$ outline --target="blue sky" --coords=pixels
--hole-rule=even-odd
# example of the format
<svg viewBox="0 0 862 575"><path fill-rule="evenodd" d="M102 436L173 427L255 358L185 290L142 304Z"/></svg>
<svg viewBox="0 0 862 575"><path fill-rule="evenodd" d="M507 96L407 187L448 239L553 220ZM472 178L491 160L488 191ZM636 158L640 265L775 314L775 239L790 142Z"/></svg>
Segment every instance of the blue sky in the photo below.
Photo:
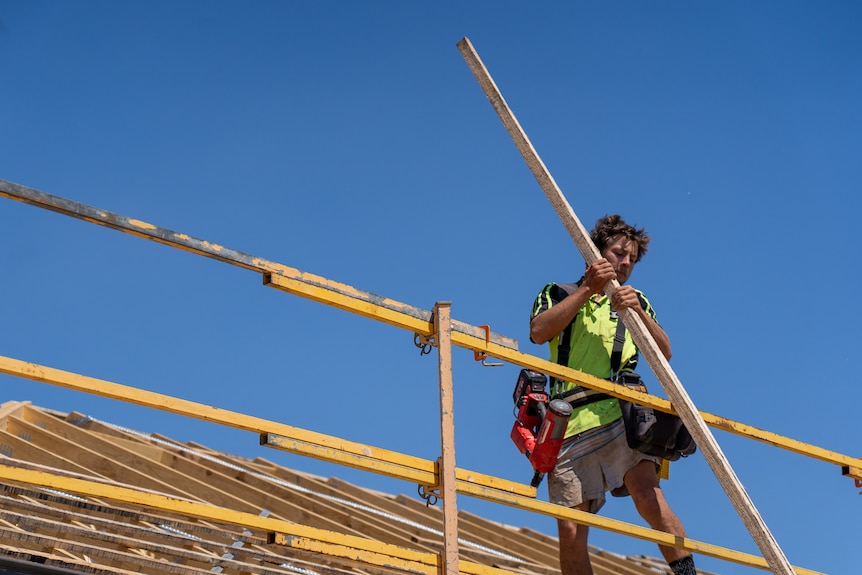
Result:
<svg viewBox="0 0 862 575"><path fill-rule="evenodd" d="M856 224L862 168L862 8L854 2L434 2L57 2L0 0L0 178L207 240L429 310L436 301L451 301L453 318L515 338L523 351L547 358L546 349L529 343L527 328L531 300L546 282L578 279L583 260L455 47L458 39L469 37L544 161L586 227L605 213L620 213L652 234L651 249L629 282L647 293L674 345L673 368L698 408L844 454L859 455L857 349L859 258ZM4 199L0 203L3 321L0 354L155 391L431 459L440 452L436 357L419 355L411 333L263 287L258 274ZM862 559L858 543L859 491L835 466L717 431L717 441L791 563L835 575L855 573ZM22 400L285 465L394 493L414 494L416 486L259 447L254 435L2 375L2 401ZM509 439L516 366L482 367L467 350L454 350L456 453L458 466L527 483L532 471ZM666 494L694 539L755 553L756 547L700 453L673 466ZM553 519L461 497L458 507L510 524L556 533ZM590 543L617 553L659 555L653 544L593 530ZM611 500L602 515L641 524L629 500ZM724 575L761 572L699 556L700 567Z"/></svg>

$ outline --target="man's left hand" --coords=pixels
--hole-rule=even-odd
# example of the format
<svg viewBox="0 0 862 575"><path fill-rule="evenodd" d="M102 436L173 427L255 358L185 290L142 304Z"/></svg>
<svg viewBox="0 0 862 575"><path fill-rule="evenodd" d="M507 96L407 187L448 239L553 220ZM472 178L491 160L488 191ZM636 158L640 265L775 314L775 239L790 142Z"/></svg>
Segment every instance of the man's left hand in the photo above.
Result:
<svg viewBox="0 0 862 575"><path fill-rule="evenodd" d="M618 311L622 309L631 308L640 309L640 302L637 293L634 288L628 285L621 285L612 293L611 301L613 309Z"/></svg>

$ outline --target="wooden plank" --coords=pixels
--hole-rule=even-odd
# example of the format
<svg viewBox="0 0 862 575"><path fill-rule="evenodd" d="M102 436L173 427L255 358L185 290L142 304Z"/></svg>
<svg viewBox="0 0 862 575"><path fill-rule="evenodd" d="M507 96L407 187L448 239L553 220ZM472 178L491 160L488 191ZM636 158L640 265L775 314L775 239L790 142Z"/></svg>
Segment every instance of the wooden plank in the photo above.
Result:
<svg viewBox="0 0 862 575"><path fill-rule="evenodd" d="M793 569L739 480L709 429L679 380L636 312L627 309L620 312L621 317L679 415L696 441L704 456L770 567L778 575L793 575ZM531 143L468 38L464 38L456 45L500 118L513 141L587 263L591 264L602 256ZM613 279L604 289L609 297L620 284Z"/></svg>
<svg viewBox="0 0 862 575"><path fill-rule="evenodd" d="M121 486L106 485L41 471L32 471L32 464L25 468L0 465L0 488L4 479L14 482L51 487L65 492L125 502L134 506L145 506L187 518L191 517L223 524L241 525L253 529L292 533L299 537L320 538L323 531L269 518L214 507L176 498L167 498L156 494L127 489ZM685 538L681 538L635 525L526 498L511 495L495 490L486 490L480 495L484 499L557 518L572 520L616 533L632 536L662 544L679 547L703 554L761 568L768 566L762 558ZM352 542L348 546L371 549L352 536L329 534L333 543L335 539ZM152 521L171 524L171 519L158 516ZM816 575L815 571L799 568L797 573ZM91 504L94 510L107 505ZM13 462L17 465L28 465L23 462Z"/></svg>
<svg viewBox="0 0 862 575"><path fill-rule="evenodd" d="M30 531L36 531L22 523L21 516L24 522L31 521L49 521L72 523L80 527L85 526L91 530L96 530L100 532L121 533L130 537L135 537L136 541L145 541L151 544L162 545L178 545L179 535L148 526L137 525L127 521L119 521L52 506L38 504L26 499L17 499L6 496L0 496L0 517ZM230 548L230 543L198 540L197 543L205 542L216 550L226 550ZM191 541L186 539L186 544Z"/></svg>
<svg viewBox="0 0 862 575"><path fill-rule="evenodd" d="M105 440L94 433L82 430L63 421L43 414L37 410L28 415L39 427L68 438L76 445L88 445L111 461L145 472L147 476L162 479L182 488L187 497L194 492L195 498L217 505L256 513L263 509L269 510L274 516L324 529L372 537L394 544L409 544L410 536L376 520L365 521L362 516L355 516L347 509L334 506L325 499L306 494L249 472L242 466L235 463L228 465L220 464L199 456L185 446L172 442L158 450L158 462L137 455L114 443L122 439L109 434ZM199 482L196 477L206 477L206 483ZM223 454L211 454L216 459L223 458ZM184 449L181 456L174 449Z"/></svg>
<svg viewBox="0 0 862 575"><path fill-rule="evenodd" d="M556 575L559 571L559 565L534 563L511 554L505 556L489 551L490 547L482 546L460 545L461 559L487 565L492 565L497 568L509 570L521 573L525 571L547 575ZM440 540L421 537L416 542L440 551L442 547Z"/></svg>
<svg viewBox="0 0 862 575"><path fill-rule="evenodd" d="M389 555L361 547L353 547L348 544L335 541L325 541L320 539L300 537L274 531L271 535L270 543L281 545L354 560L361 563L369 563L373 565L390 566L412 573L424 573L428 575L439 575L445 568L440 562L440 554L429 554L411 559L406 559L394 554ZM508 570L466 561L460 562L461 573L468 575L519 575Z"/></svg>
<svg viewBox="0 0 862 575"><path fill-rule="evenodd" d="M182 455L169 451L171 447L166 447L161 460L169 466L191 476L205 476L212 487L226 493L241 493L243 501L255 512L265 509L269 510L272 514L293 521L329 530L342 531L393 540L397 538L397 532L383 526L367 527L365 532L355 524L360 522L360 518L355 517L347 510L339 508L322 498L315 497L279 484L248 472L242 468L236 469L197 457L193 452L186 452ZM410 537L403 536L397 542L402 543Z"/></svg>
<svg viewBox="0 0 862 575"><path fill-rule="evenodd" d="M9 401L0 405L0 422L8 416L16 413L23 408L30 405L30 402Z"/></svg>
<svg viewBox="0 0 862 575"><path fill-rule="evenodd" d="M244 537L243 542L248 544L236 546L237 538L232 532L206 529L197 523L185 523L177 520L169 521L179 532L191 534L195 539L190 539L178 533L168 532L155 527L153 523L166 523L163 519L115 508L97 508L90 506L69 510L31 502L27 499L17 499L0 495L0 521L6 520L24 530L45 535L39 528L34 528L27 524L37 522L50 525L44 521L70 521L78 525L75 529L85 526L87 530L58 538L84 544L88 539L107 540L105 533L112 533L134 539L126 546L158 551L170 548L180 549L175 554L184 554L184 549L199 548L217 556L234 555L233 559L254 565L277 564L289 562L295 566L302 566L315 572L336 575L353 573L346 564L341 568L323 566L319 561L310 563L310 554L281 549L282 553L275 553L281 548L263 547L265 539ZM100 514L114 513L118 519L111 519L79 512L91 508ZM378 573L391 573L391 570L379 570ZM237 573L243 571L237 564ZM327 558L331 563L336 561L332 558ZM115 537L112 541L121 541ZM253 544L254 539L260 544Z"/></svg>
<svg viewBox="0 0 862 575"><path fill-rule="evenodd" d="M351 500L378 509L382 512L404 519L409 524L403 528L407 530L417 539L428 536L429 530L443 531L444 527L442 510L435 506L429 506L414 497L382 495L340 480L332 478L327 482L334 487L329 493L333 496ZM465 546L469 546L472 541L478 541L468 525L466 529L463 521L464 511L458 510L458 527L462 553ZM410 527L410 522L424 527ZM505 550L507 545L500 545Z"/></svg>
<svg viewBox="0 0 862 575"><path fill-rule="evenodd" d="M65 431L69 439L54 433L48 427L52 422L47 418L43 423L46 427L36 425L13 418L7 418L7 424L10 430L19 435L25 432L31 443L53 453L73 454L76 463L87 469L88 473L110 478L117 482L158 491L167 495L174 495L208 502L215 505L231 507L242 511L255 511L243 499L216 489L207 483L158 463L133 454L95 436L87 436L86 432L68 424ZM58 419L53 423L63 423Z"/></svg>
<svg viewBox="0 0 862 575"><path fill-rule="evenodd" d="M248 530L237 530L234 524L208 525L204 522L179 516L161 515L138 509L133 510L129 508L93 500L85 501L57 493L50 493L40 490L38 486L31 489L24 487L1 484L0 490L9 495L0 495L0 501L5 509L19 509L28 511L30 515L41 515L45 517L64 517L101 526L110 524L124 525L126 530L142 528L153 529L168 526L200 540L208 541L214 544L233 545L240 541L243 545L252 545L265 543L266 539L264 534L255 535Z"/></svg>
<svg viewBox="0 0 862 575"><path fill-rule="evenodd" d="M49 551L38 551L7 545L0 543L0 557L2 557L2 566L6 568L19 569L21 573L30 573L36 564L46 572L70 573L96 575L140 575L140 568L128 570L108 565L70 557L66 553L61 557Z"/></svg>
<svg viewBox="0 0 862 575"><path fill-rule="evenodd" d="M211 572L210 569L218 566L229 568L236 562L218 557L163 545L152 545L129 538L79 528L69 525L62 525L75 538L66 538L38 533L0 530L0 538L5 542L17 542L29 545L40 545L51 548L54 552L65 551L69 557L83 562L88 557L97 557L105 559L114 567L128 571L143 570L148 573L169 573L175 575L203 575ZM147 553L134 552L136 549L146 550ZM281 573L273 570L269 573ZM40 520L29 520L33 523ZM124 543L128 550L124 550Z"/></svg>
<svg viewBox="0 0 862 575"><path fill-rule="evenodd" d="M0 481L5 480L45 486L69 492L161 509L175 514L241 525L283 535L288 543L294 542L299 549L307 542L310 546L305 549L312 551L315 545L333 545L361 552L367 552L396 559L437 567L440 563L439 555L370 540L356 536L332 532L269 517L259 516L182 499L167 497L160 494L130 489L126 487L109 485L37 471L33 471L0 464ZM494 569L464 561L459 563L463 573L499 573Z"/></svg>
<svg viewBox="0 0 862 575"><path fill-rule="evenodd" d="M443 548L441 554L441 569L447 575L457 575L459 571L459 551L456 492L455 437L454 428L452 366L451 307L450 302L438 302L434 307L435 344L438 352L438 368L440 423L440 437L441 453L437 473L440 483L439 488L443 509Z"/></svg>
<svg viewBox="0 0 862 575"><path fill-rule="evenodd" d="M56 469L61 469L72 472L84 474L88 474L88 469L56 453L50 451L5 431L0 431L0 452L15 460L23 460Z"/></svg>
<svg viewBox="0 0 862 575"><path fill-rule="evenodd" d="M55 518L40 517L34 511L44 516L45 511L30 505L30 512L25 514L0 510L0 516L15 523L18 532L27 531L26 537L50 542L61 541L60 546L75 545L87 555L106 556L115 561L127 558L135 564L140 556L150 557L160 562L207 569L217 566L237 572L248 572L249 566L255 566L259 573L282 573L281 569L267 570L262 565L295 561L289 554L279 554L268 548L242 547L210 541L189 539L177 533L167 533L160 530L92 517L80 517L83 522L92 522L92 526L77 525L59 521L69 516L58 512ZM11 536L3 537L8 540L20 539L13 531ZM330 571L344 573L344 569ZM316 570L320 565L314 564Z"/></svg>
<svg viewBox="0 0 862 575"><path fill-rule="evenodd" d="M483 542L486 547L501 549L526 561L530 561L545 565L554 565L558 563L558 543L555 539L552 545L544 545L537 541L522 537L519 532L508 526L493 522L462 510L459 514L459 525L463 536Z"/></svg>

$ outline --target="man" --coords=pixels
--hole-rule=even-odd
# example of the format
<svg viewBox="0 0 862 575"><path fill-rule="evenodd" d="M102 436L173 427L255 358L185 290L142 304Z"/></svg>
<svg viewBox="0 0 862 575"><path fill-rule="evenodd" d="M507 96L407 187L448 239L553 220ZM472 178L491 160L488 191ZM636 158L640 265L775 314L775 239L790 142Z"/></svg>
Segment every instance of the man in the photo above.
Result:
<svg viewBox="0 0 862 575"><path fill-rule="evenodd" d="M536 298L531 315L530 340L538 344L550 343L550 360L600 378L615 379L618 372L635 370L639 351L627 331L621 353L613 354L619 311L627 308L636 311L667 360L671 357L671 341L655 319L655 313L643 294L625 283L646 251L650 239L646 231L629 225L617 214L598 219L590 235L603 257L587 267L584 276L574 284L547 284ZM630 495L638 512L652 528L685 537L684 527L666 502L657 475L659 460L628 447L618 399L588 392L575 403L556 467L548 476L549 499L553 503L595 513L604 505L606 492L621 496ZM563 575L593 575L587 544L588 527L568 520L558 520L561 571ZM689 551L660 545L659 549L675 575L696 575L693 560ZM572 383L552 378L550 394L568 398L583 390ZM621 284L610 299L603 294L604 285L614 278ZM617 365L612 365L612 355L616 355Z"/></svg>

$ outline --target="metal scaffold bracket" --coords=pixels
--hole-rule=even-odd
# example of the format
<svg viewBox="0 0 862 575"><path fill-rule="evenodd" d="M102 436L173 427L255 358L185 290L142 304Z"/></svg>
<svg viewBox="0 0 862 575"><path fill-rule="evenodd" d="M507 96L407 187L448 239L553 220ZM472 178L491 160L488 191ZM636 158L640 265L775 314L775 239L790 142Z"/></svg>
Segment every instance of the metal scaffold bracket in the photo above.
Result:
<svg viewBox="0 0 862 575"><path fill-rule="evenodd" d="M862 488L862 466L854 466L846 465L842 467L842 474L845 476L850 477L854 479L854 484L856 488Z"/></svg>
<svg viewBox="0 0 862 575"><path fill-rule="evenodd" d="M488 356L487 352L474 349L474 361L481 361L483 366L490 367L499 367L505 364L501 362L491 362L487 361ZM491 333L489 325L480 325L479 328L484 330L486 335L486 346L490 341L490 337Z"/></svg>

